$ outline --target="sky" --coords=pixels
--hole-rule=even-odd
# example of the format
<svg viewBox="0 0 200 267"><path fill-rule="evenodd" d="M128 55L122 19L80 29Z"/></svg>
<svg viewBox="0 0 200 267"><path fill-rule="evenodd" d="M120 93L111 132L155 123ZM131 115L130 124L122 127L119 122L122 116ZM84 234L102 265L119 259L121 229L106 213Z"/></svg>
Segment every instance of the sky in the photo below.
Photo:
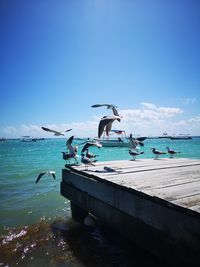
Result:
<svg viewBox="0 0 200 267"><path fill-rule="evenodd" d="M77 137L93 137L97 135L98 124L101 117L107 115L111 115L112 111L104 107L92 109L91 105L102 103L115 104L122 118L121 122L113 122L113 129L124 129L128 133L147 136L160 135L164 132L171 134L183 134L200 135L200 0L62 0L0 0L0 137L13 138L19 138L24 135L28 135L36 137L54 137L51 133L44 132L40 126L44 126L57 130L72 128L71 134Z"/></svg>

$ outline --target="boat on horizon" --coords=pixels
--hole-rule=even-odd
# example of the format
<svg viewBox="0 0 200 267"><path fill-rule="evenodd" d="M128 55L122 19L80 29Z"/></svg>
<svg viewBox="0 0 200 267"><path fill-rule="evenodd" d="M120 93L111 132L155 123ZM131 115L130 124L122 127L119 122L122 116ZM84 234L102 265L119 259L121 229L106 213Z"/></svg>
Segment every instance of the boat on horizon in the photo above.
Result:
<svg viewBox="0 0 200 267"><path fill-rule="evenodd" d="M35 142L39 140L46 140L43 138L36 138L29 136L22 136L21 139L22 142Z"/></svg>
<svg viewBox="0 0 200 267"><path fill-rule="evenodd" d="M171 138L170 134L169 136L167 132L164 132L162 136L158 136L158 138Z"/></svg>
<svg viewBox="0 0 200 267"><path fill-rule="evenodd" d="M188 134L180 134L178 135L174 135L169 138L172 140L185 140L192 139L192 137Z"/></svg>

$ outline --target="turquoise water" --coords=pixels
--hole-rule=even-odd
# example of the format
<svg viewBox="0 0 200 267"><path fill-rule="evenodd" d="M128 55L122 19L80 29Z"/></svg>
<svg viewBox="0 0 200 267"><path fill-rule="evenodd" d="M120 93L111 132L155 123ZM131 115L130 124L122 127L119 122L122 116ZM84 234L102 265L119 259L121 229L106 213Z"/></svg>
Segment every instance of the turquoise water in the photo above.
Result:
<svg viewBox="0 0 200 267"><path fill-rule="evenodd" d="M77 257L72 250L71 242L75 244L74 250L76 250L76 242L81 241L77 237L77 232L85 237L95 240L93 232L89 234L83 229L74 231L74 225L71 227L69 202L59 194L60 188L61 172L65 164L61 152L66 150L66 139L47 139L35 142L22 142L19 140L8 140L0 143L0 181L1 185L0 194L0 231L2 234L0 241L0 252L4 257L4 262L1 258L3 265L16 266L20 263L20 266L26 266L26 261L31 260L33 266L37 265L43 267L45 263L49 266L98 266L95 260L85 263L84 256ZM194 137L190 140L150 139L144 141L144 146L139 149L145 153L139 158L154 158L151 149L153 147L166 152L166 146L182 152L175 157L193 158L200 159L200 137ZM104 148L98 149L94 147L90 151L99 155L98 160L103 161L126 159L131 159L126 148ZM55 224L70 229L70 236L65 240L52 231L52 225ZM35 183L37 177L40 172L51 169L56 171L56 179L46 176L42 177L38 184ZM79 145L79 154L82 147L82 140L73 142ZM64 252L58 255L57 249L60 245ZM44 246L49 248L50 252L44 251ZM5 240L6 236L10 238L6 244ZM105 239L105 235L101 234L101 238ZM102 259L105 255L97 255ZM86 242L83 237L83 247ZM111 264L101 266L116 266ZM35 256L36 250L39 257ZM37 237L38 242L33 241ZM114 246L112 242L111 251ZM120 266L130 266L128 264ZM116 250L119 253L118 246ZM167 158L167 155L162 156ZM54 256L57 255L58 259Z"/></svg>

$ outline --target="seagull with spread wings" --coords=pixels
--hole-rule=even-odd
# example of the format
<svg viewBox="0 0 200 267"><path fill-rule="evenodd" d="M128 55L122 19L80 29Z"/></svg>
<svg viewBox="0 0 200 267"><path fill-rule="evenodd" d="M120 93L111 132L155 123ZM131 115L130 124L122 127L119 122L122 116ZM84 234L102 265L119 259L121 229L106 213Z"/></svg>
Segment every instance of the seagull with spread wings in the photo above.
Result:
<svg viewBox="0 0 200 267"><path fill-rule="evenodd" d="M51 129L50 129L46 127L40 127L45 131L54 133L55 136L64 136L64 133L67 132L71 131L73 129L69 129L64 131L58 131Z"/></svg>
<svg viewBox="0 0 200 267"><path fill-rule="evenodd" d="M119 118L117 119L120 123L121 119L121 116L120 118L117 108L118 107L112 104L96 104L94 105L90 106L94 108L98 107L102 107L103 106L107 107L107 109L112 109L114 117L115 116L119 116Z"/></svg>
<svg viewBox="0 0 200 267"><path fill-rule="evenodd" d="M132 134L130 134L129 141L130 141L130 145L129 145L131 149L137 149L135 150L139 149L138 145L143 146L144 146L144 143L143 142L138 140L134 138L133 138Z"/></svg>
<svg viewBox="0 0 200 267"><path fill-rule="evenodd" d="M71 158L75 158L74 159L78 165L77 155L78 151L78 146L72 146L72 141L73 143L74 136L72 136L67 140L66 145L69 151L68 153L62 152L63 154L63 159L66 160L70 160Z"/></svg>
<svg viewBox="0 0 200 267"><path fill-rule="evenodd" d="M103 146L98 142L96 141L89 141L87 142L86 142L81 151L81 153L82 153L89 149L89 147L94 146L100 148Z"/></svg>
<svg viewBox="0 0 200 267"><path fill-rule="evenodd" d="M38 183L42 176L46 175L51 176L55 179L56 179L55 173L57 172L53 171L49 170L50 171L42 172L40 173L37 178L36 183Z"/></svg>
<svg viewBox="0 0 200 267"><path fill-rule="evenodd" d="M99 123L98 130L98 138L100 138L104 131L104 128L108 137L110 131L112 127L112 123L116 120L117 120L121 117L117 116L106 116L102 117Z"/></svg>

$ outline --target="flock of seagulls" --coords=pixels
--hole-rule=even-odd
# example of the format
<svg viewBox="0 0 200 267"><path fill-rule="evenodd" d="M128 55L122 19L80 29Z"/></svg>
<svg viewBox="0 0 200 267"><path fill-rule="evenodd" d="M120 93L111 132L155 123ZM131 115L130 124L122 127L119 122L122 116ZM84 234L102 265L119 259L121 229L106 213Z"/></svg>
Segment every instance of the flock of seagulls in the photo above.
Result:
<svg viewBox="0 0 200 267"><path fill-rule="evenodd" d="M88 150L92 147L101 148L102 146L100 142L96 140L89 140L83 143L84 145L81 151L81 156L78 155L78 146L73 145L74 136L73 135L67 139L66 143L67 151L65 152L61 152L63 155L63 159L67 162L66 166L72 165L70 160L74 160L74 164L78 165L78 157L82 158L81 159L81 163L85 165L85 170L88 170L88 166L93 166L96 161L96 157L99 157ZM114 104L95 104L90 107L94 108L103 107L107 107L107 109L111 109L113 114L111 115L104 116L100 119L98 127L98 139L100 139L104 131L108 137L111 130L113 122L116 121L121 122L122 116L119 115L117 108ZM141 146L145 146L142 138L133 138L133 134L130 134L129 139L129 147L128 151L130 156L132 157L132 160L136 160L137 156L144 154L144 152L139 150ZM155 148L151 149L153 154L155 155L155 159L158 159L160 156L168 153L170 156L170 158L173 158L175 154L181 153L181 152L173 150L166 146L167 152L160 151ZM64 136L68 132L73 129L68 129L64 131L59 131L45 127L40 127L45 131L53 133L56 136ZM49 170L39 174L36 180L37 184L43 175L52 176L55 180L55 171Z"/></svg>

